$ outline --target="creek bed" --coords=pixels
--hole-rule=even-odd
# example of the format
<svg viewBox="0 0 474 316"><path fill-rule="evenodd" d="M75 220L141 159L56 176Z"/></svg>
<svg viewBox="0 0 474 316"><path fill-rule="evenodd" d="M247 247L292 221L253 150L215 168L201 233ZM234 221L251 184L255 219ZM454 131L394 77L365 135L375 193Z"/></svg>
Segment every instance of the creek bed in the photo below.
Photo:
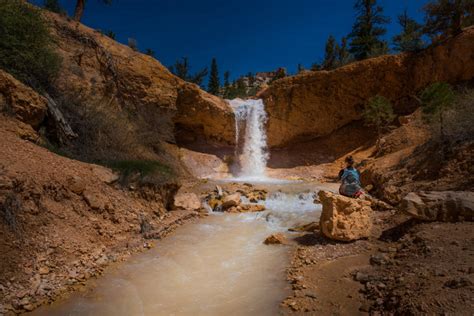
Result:
<svg viewBox="0 0 474 316"><path fill-rule="evenodd" d="M156 247L131 259L115 268L111 269L94 282L94 286L84 293L76 293L65 301L38 309L33 315L248 315L274 315L279 313L279 303L291 292L285 276L285 269L288 264L290 247L278 245L267 246L262 243L265 238L274 232L286 232L289 227L314 221L319 217L320 205L313 203L315 189L310 192L301 185L295 187L290 185L285 192L284 187L270 187L267 200L263 202L267 208L266 212L237 214L214 213L196 223L185 225L177 229L174 234L156 243Z"/></svg>

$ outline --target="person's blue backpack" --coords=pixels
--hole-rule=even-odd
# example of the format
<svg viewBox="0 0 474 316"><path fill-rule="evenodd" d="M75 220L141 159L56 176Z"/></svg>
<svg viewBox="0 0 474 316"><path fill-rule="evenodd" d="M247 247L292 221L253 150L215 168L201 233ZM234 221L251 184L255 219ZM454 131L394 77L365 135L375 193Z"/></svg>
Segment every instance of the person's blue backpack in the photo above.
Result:
<svg viewBox="0 0 474 316"><path fill-rule="evenodd" d="M359 174L356 169L352 168L351 169L345 168L343 174L341 177L342 182L348 184L360 184L360 181Z"/></svg>

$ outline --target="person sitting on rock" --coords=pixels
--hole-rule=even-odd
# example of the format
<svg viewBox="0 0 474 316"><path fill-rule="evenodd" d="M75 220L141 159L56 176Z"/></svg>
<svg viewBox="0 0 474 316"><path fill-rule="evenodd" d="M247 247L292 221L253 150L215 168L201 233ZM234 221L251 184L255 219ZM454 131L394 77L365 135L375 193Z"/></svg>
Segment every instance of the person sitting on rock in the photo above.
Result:
<svg viewBox="0 0 474 316"><path fill-rule="evenodd" d="M361 186L360 179L360 174L358 170L354 166L355 161L352 156L348 156L345 158L346 168L340 170L338 177L341 181L341 185L339 189L339 194L349 197L356 198L360 197L363 193Z"/></svg>

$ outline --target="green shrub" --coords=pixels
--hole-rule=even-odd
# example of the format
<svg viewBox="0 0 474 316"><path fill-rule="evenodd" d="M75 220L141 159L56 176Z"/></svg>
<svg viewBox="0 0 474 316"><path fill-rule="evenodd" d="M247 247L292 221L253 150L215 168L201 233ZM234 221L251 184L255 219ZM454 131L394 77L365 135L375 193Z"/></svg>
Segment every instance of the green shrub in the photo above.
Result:
<svg viewBox="0 0 474 316"><path fill-rule="evenodd" d="M128 184L133 176L137 174L139 182L142 183L159 183L171 178L174 174L171 168L158 161L152 160L118 160L114 161L108 161L99 163L120 173L120 182L124 185Z"/></svg>
<svg viewBox="0 0 474 316"><path fill-rule="evenodd" d="M445 130L444 114L448 108L452 106L455 100L455 95L454 91L450 85L446 83L442 82L437 82L427 87L421 94L420 98L422 105L423 118L428 122L433 124L433 123L437 122L439 126L439 131L443 144L446 139Z"/></svg>
<svg viewBox="0 0 474 316"><path fill-rule="evenodd" d="M391 103L387 99L382 96L377 95L369 100L365 107L363 114L364 119L367 125L374 126L377 130L379 137L384 127L391 123L395 118L395 117Z"/></svg>
<svg viewBox="0 0 474 316"><path fill-rule="evenodd" d="M53 39L49 32L47 24L41 14L40 10L19 0L0 0L0 67L15 76L16 78L38 90L47 90L59 70L61 60L58 54L52 49Z"/></svg>

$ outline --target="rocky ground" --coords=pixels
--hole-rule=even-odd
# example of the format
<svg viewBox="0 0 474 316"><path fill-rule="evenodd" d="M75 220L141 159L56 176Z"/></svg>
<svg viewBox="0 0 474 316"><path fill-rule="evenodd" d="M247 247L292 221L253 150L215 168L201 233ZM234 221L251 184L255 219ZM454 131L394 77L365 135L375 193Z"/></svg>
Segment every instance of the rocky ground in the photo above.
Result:
<svg viewBox="0 0 474 316"><path fill-rule="evenodd" d="M308 233L297 238L298 245L294 253L291 266L288 270L288 280L292 283L293 294L282 303L284 314L353 315L363 314L380 315L471 315L474 310L473 262L474 250L473 224L469 222L455 223L421 223L405 217L399 217L395 222L393 215L378 213L377 218L385 228L380 236L348 243L341 243L330 241L321 236L320 232Z"/></svg>

